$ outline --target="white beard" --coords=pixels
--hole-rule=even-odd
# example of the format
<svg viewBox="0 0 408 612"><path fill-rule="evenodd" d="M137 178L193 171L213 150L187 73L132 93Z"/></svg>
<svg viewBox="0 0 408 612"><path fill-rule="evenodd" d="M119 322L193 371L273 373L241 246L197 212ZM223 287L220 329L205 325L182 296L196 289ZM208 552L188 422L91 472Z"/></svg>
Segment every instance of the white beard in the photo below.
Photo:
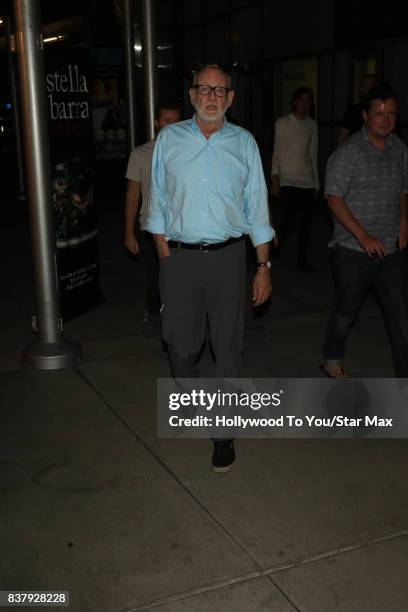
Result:
<svg viewBox="0 0 408 612"><path fill-rule="evenodd" d="M220 111L216 114L212 113L213 114L208 115L202 111L197 109L196 105L194 108L195 108L198 117L199 117L201 121L206 122L217 123L221 121L223 119L227 109Z"/></svg>

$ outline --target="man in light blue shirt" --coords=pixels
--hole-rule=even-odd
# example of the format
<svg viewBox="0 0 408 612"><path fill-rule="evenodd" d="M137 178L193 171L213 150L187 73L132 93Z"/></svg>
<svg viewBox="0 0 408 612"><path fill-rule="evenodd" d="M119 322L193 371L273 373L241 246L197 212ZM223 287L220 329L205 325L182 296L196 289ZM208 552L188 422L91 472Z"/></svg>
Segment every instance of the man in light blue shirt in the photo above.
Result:
<svg viewBox="0 0 408 612"><path fill-rule="evenodd" d="M205 339L207 318L209 325L209 335L215 359L215 377L238 377L243 344L246 268L245 236L249 235L256 250L258 265L253 284L252 297L255 306L267 301L271 291L269 248L274 232L269 223L267 192L259 151L254 138L245 130L227 122L224 117L234 98L229 75L217 66L206 66L195 74L190 97L196 112L193 118L164 128L158 136L153 155L150 195L146 229L153 233L160 262L160 291L162 299L162 327L164 340L168 343L172 372L176 378L192 378L197 376L196 363ZM232 440L215 441L213 464L214 471L229 471L235 459Z"/></svg>

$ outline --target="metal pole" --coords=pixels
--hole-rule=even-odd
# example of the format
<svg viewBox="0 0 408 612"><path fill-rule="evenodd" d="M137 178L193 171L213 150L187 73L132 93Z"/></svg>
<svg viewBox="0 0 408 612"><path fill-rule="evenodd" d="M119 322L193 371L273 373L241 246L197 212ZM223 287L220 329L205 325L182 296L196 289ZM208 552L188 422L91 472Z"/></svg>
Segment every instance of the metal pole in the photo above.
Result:
<svg viewBox="0 0 408 612"><path fill-rule="evenodd" d="M135 88L135 56L134 15L134 0L124 0L123 6L124 14L125 31L126 67L126 83L127 105L128 133L128 145L129 153L136 145L136 111Z"/></svg>
<svg viewBox="0 0 408 612"><path fill-rule="evenodd" d="M24 138L24 149L31 228L36 309L36 324L39 338L23 351L23 359L30 366L40 369L57 369L74 365L79 361L80 347L76 344L61 340L62 325L57 288L55 231L51 190L51 182L47 108L40 22L40 4L31 0L14 0L14 9L16 29L16 43L22 103L22 123Z"/></svg>
<svg viewBox="0 0 408 612"><path fill-rule="evenodd" d="M149 139L155 138L154 111L156 104L156 68L157 64L156 59L156 47L154 21L154 0L142 0L142 51L144 75L145 95L145 113L146 135Z"/></svg>
<svg viewBox="0 0 408 612"><path fill-rule="evenodd" d="M5 26L7 42L7 46L8 64L13 112L13 123L15 138L17 163L18 177L18 192L17 196L19 200L26 201L23 163L22 138L20 123L20 112L18 91L18 87L16 77L15 52L15 43L13 34L12 19L8 15L5 19Z"/></svg>

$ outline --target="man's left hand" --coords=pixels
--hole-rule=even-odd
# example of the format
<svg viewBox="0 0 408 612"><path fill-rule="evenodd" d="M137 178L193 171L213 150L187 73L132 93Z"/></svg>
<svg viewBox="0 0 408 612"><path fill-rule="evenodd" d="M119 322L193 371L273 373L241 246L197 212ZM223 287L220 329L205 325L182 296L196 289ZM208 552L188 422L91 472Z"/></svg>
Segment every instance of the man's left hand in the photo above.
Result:
<svg viewBox="0 0 408 612"><path fill-rule="evenodd" d="M254 278L253 284L253 288L252 301L254 306L257 306L265 302L269 298L272 289L269 269L260 267L258 270Z"/></svg>

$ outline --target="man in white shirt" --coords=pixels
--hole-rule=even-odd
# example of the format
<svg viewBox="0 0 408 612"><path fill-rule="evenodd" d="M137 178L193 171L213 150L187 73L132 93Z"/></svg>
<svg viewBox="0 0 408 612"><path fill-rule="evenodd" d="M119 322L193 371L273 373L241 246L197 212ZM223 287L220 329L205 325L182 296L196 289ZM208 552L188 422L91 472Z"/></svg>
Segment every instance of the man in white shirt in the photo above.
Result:
<svg viewBox="0 0 408 612"><path fill-rule="evenodd" d="M161 303L158 284L158 265L156 252L151 234L145 231L145 226L147 211L147 206L150 184L151 165L155 139L133 149L130 155L125 177L128 179L125 212L125 246L132 254L136 255L141 252L143 259L145 270L146 298L145 314L142 323L142 332L146 337L151 338L155 335L158 327ZM155 113L155 127L158 133L163 127L180 121L180 109L176 104L168 102L158 106ZM138 224L135 223L138 216Z"/></svg>
<svg viewBox="0 0 408 612"><path fill-rule="evenodd" d="M298 248L297 261L299 270L307 272L312 270L308 263L307 250L315 199L319 189L319 184L317 160L318 140L317 122L308 115L313 99L313 91L306 87L300 87L292 94L292 113L279 118L276 122L275 129L274 149L272 163L272 172L271 195L281 199L283 211L283 221L279 236L281 246L287 234L298 220Z"/></svg>

